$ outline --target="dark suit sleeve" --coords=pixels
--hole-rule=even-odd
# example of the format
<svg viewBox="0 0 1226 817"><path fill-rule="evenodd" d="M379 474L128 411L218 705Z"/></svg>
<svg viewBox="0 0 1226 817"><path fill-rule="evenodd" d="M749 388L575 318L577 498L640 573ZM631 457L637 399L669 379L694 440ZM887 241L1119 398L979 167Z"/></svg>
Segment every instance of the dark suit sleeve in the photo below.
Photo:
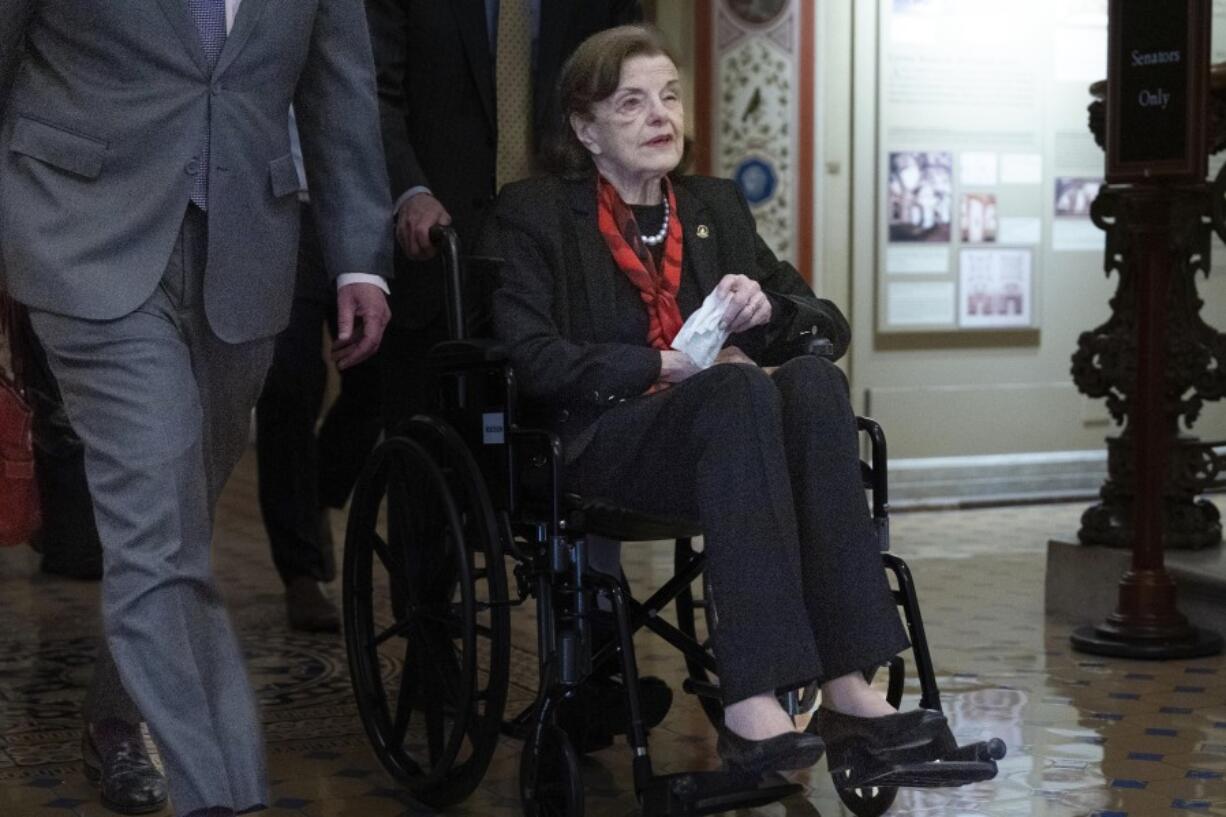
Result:
<svg viewBox="0 0 1226 817"><path fill-rule="evenodd" d="M408 123L410 114L405 88L408 57L408 24L407 3L402 0L366 0L366 10L376 72L380 125L392 195L395 199L414 186L429 186L429 181L419 164L409 138Z"/></svg>
<svg viewBox="0 0 1226 817"><path fill-rule="evenodd" d="M332 278L347 273L369 273L391 278L392 250L391 205L382 149L378 134L378 116L372 56L361 0L319 0L310 49L295 94L295 109L313 210L318 224L325 265Z"/></svg>
<svg viewBox="0 0 1226 817"><path fill-rule="evenodd" d="M505 260L493 301L496 333L507 346L513 366L527 397L560 407L570 405L603 406L617 400L641 395L658 380L661 366L661 353L648 347L614 343L578 343L563 337L554 316L555 271L547 262L536 240L527 232L514 226L501 211L487 231L490 247Z"/></svg>
<svg viewBox="0 0 1226 817"><path fill-rule="evenodd" d="M755 268L752 274L772 301L772 319L757 340L765 357L774 363L795 353L788 347L801 333L816 330L816 335L830 340L834 348L833 359L838 359L846 353L850 343L850 327L845 317L832 301L817 298L794 266L778 258L757 232L756 223L745 199L737 188L736 193L742 217L753 235Z"/></svg>
<svg viewBox="0 0 1226 817"><path fill-rule="evenodd" d="M34 4L33 0L0 0L0 39L0 120L6 111L12 83L24 49L24 40L28 23Z"/></svg>

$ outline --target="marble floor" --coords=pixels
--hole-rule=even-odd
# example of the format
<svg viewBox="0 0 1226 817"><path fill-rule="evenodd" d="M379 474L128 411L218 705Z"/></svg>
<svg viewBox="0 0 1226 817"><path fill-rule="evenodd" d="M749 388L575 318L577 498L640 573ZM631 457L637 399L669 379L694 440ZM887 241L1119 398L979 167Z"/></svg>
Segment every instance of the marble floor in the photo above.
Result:
<svg viewBox="0 0 1226 817"><path fill-rule="evenodd" d="M932 817L1160 817L1164 815L1226 815L1226 658L1150 663L1091 658L1069 650L1069 625L1044 618L1042 598L1045 542L1075 531L1080 504L896 514L893 521L894 550L909 561L916 578L946 709L960 740L999 736L1010 746L997 780L961 789L902 790L890 814ZM263 710L274 792L270 817L396 817L431 813L410 800L380 768L367 745L351 694L341 638L292 634L285 628L281 594L254 505L254 464L247 459L227 489L218 523L217 570L244 645ZM80 773L78 708L92 662L97 585L39 576L35 555L23 548L0 552L0 817L98 817L109 814ZM714 765L714 735L696 702L679 691L682 668L674 653L644 635L639 652L643 671L665 677L679 694L673 710L651 737L656 767L670 771ZM582 761L589 816L635 814L626 747L620 742ZM477 793L447 813L493 817L518 814L518 742L504 738ZM794 776L804 793L753 813L812 817L846 815L823 768ZM531 697L534 675L532 621L515 611L510 710ZM671 546L628 548L624 564L634 587L656 586L672 572ZM1226 621L1198 623L1226 630ZM332 520L339 539L344 520ZM909 703L918 691L908 685Z"/></svg>

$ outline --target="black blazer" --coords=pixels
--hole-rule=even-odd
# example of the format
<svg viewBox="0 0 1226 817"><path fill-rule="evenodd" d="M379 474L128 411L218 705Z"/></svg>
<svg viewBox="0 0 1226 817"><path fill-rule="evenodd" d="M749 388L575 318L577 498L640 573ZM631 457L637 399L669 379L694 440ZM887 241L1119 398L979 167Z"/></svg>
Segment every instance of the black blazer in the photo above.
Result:
<svg viewBox="0 0 1226 817"><path fill-rule="evenodd" d="M507 345L523 394L539 408L539 420L562 435L568 459L574 459L591 438L591 427L600 414L619 401L640 396L660 377L660 352L647 346L618 342L615 288L621 275L598 229L594 178L578 181L544 177L506 186L500 195L494 218L485 231L482 251L506 260L492 301L496 333ZM759 281L773 302L771 323L728 339L761 365L778 365L794 353L794 340L804 331L832 340L836 358L846 352L850 337L848 322L833 303L817 298L792 265L779 260L760 237L746 201L732 181L690 175L675 179L676 206L683 226L683 274L693 276L704 298L726 274L745 274Z"/></svg>
<svg viewBox="0 0 1226 817"><path fill-rule="evenodd" d="M393 200L414 186L427 186L450 213L462 241L471 245L494 198L497 131L494 61L491 55L484 0L365 0L376 68L382 132ZM562 65L578 45L597 31L642 19L639 0L542 0L534 76L534 129L539 143L560 118L554 90ZM412 279L411 297L396 300L393 311L412 324L425 324L437 314L443 302L441 275L412 273L400 276L402 283Z"/></svg>

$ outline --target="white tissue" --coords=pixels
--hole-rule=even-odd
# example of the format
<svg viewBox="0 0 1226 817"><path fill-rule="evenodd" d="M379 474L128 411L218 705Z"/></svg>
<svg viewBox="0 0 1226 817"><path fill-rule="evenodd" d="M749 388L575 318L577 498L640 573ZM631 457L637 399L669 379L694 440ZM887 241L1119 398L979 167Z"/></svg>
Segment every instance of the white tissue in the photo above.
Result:
<svg viewBox="0 0 1226 817"><path fill-rule="evenodd" d="M701 307L690 316L671 343L673 349L685 353L701 370L710 367L729 336L729 330L719 328L727 303L727 297L721 297L715 290L706 297Z"/></svg>

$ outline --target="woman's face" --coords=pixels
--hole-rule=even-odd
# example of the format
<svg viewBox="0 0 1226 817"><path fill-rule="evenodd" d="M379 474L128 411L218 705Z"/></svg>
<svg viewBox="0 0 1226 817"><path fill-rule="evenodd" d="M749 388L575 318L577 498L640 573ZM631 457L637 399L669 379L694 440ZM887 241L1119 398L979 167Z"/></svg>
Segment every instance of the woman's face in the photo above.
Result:
<svg viewBox="0 0 1226 817"><path fill-rule="evenodd" d="M573 115L571 123L580 141L592 154L598 169L613 181L662 177L677 167L683 157L684 115L677 68L666 55L632 57L623 63L618 89L610 96L594 105L591 119Z"/></svg>

